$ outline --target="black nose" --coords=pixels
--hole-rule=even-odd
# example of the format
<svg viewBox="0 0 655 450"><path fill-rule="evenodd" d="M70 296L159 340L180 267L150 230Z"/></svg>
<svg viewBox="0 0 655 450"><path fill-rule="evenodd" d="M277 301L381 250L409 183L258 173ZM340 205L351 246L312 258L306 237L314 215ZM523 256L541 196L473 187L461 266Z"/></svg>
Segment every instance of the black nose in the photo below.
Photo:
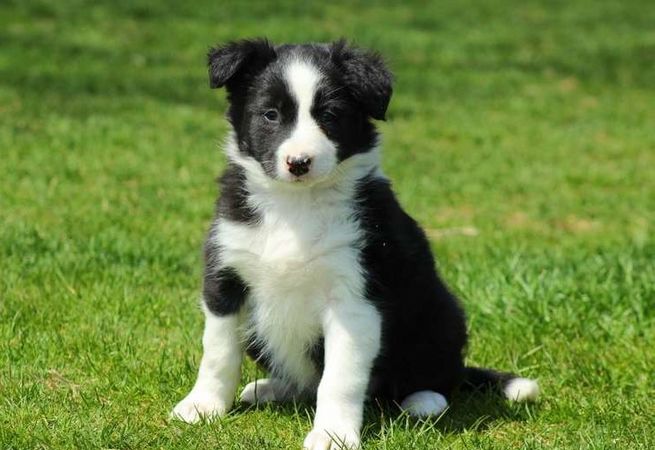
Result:
<svg viewBox="0 0 655 450"><path fill-rule="evenodd" d="M311 163L311 158L306 155L301 155L296 157L287 157L286 161L289 172L296 176L300 176L305 174L309 172Z"/></svg>

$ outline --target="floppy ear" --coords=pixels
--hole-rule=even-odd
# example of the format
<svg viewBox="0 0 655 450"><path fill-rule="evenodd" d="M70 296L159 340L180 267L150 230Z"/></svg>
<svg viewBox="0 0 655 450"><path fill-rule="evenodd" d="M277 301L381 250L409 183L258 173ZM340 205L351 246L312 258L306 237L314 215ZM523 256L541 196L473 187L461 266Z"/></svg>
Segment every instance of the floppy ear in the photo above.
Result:
<svg viewBox="0 0 655 450"><path fill-rule="evenodd" d="M330 50L332 61L342 72L344 81L353 96L363 107L369 116L374 119L385 120L385 115L392 93L392 87L393 77L379 54L362 50L348 46L345 40L340 40L330 45Z"/></svg>
<svg viewBox="0 0 655 450"><path fill-rule="evenodd" d="M275 50L266 39L254 39L248 40L233 41L223 46L210 49L208 53L209 78L210 88L218 88L226 85L229 90L233 83L244 77L251 76L257 73L269 64L276 56Z"/></svg>

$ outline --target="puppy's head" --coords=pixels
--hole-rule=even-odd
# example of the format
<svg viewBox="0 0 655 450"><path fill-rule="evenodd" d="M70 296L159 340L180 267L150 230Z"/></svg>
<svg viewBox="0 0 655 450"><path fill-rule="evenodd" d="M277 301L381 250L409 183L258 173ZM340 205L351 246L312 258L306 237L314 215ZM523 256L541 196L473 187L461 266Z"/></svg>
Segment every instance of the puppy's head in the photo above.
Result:
<svg viewBox="0 0 655 450"><path fill-rule="evenodd" d="M311 182L329 178L342 162L356 154L370 151L376 144L377 135L371 119L384 120L386 111L392 92L392 76L379 56L347 46L343 41L327 44L292 45L272 46L265 39L236 41L209 51L209 75L211 88L226 87L230 106L227 116L235 131L240 153L257 161L267 176L281 181L294 182Z"/></svg>

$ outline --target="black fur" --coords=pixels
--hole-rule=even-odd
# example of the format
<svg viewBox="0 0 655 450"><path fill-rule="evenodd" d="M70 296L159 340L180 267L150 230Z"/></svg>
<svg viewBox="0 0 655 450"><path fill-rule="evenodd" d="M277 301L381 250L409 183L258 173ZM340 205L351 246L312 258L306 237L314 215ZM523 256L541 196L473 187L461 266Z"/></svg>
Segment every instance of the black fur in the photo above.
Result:
<svg viewBox="0 0 655 450"><path fill-rule="evenodd" d="M343 75L343 81L350 90L353 96L362 106L365 111L374 119L384 120L386 112L392 93L392 77L380 55L349 47L345 41L341 40L331 46L331 57L332 61Z"/></svg>
<svg viewBox="0 0 655 450"><path fill-rule="evenodd" d="M253 40L244 40L230 43L219 48L210 49L208 53L208 59L210 79L210 88L217 88L226 86L229 92L232 90L240 83L248 82L248 78L255 75L268 64L271 60L275 58L275 51L266 39L255 39Z"/></svg>
<svg viewBox="0 0 655 450"><path fill-rule="evenodd" d="M366 231L366 243L361 257L363 266L367 269L368 296L383 313L383 334L382 349L372 373L373 395L399 401L409 394L422 390L433 390L447 396L461 381L464 368L462 354L466 341L466 329L463 311L436 274L434 262L427 239L418 224L402 210L391 190L389 183L378 178L369 177L361 182L358 191L361 224Z"/></svg>
<svg viewBox="0 0 655 450"><path fill-rule="evenodd" d="M257 219L257 214L247 203L247 192L245 184L245 177L243 169L237 165L229 163L219 181L219 186L221 194L218 200L216 208L216 215L233 221L245 223L254 223Z"/></svg>
<svg viewBox="0 0 655 450"><path fill-rule="evenodd" d="M203 287L203 298L209 310L218 315L226 315L236 313L240 309L244 302L248 292L248 288L236 271L228 267L220 270L216 272L212 270L211 266L207 266L205 273Z"/></svg>
<svg viewBox="0 0 655 450"><path fill-rule="evenodd" d="M467 367L465 370L465 374L464 381L461 386L463 390L495 390L500 389L507 383L516 377L515 374L488 369L473 367Z"/></svg>

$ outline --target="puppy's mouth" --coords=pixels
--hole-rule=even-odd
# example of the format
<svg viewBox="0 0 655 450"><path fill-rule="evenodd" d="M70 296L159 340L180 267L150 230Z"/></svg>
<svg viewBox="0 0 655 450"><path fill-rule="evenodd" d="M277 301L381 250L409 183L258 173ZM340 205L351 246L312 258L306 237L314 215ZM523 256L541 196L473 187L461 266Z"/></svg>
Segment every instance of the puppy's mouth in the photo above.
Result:
<svg viewBox="0 0 655 450"><path fill-rule="evenodd" d="M314 181L316 181L315 177L308 173L309 174L297 175L292 175L290 174L282 178L282 180L295 185L310 184Z"/></svg>
<svg viewBox="0 0 655 450"><path fill-rule="evenodd" d="M290 186L296 186L300 188L308 187L312 187L322 183L329 179L329 175L324 175L311 171L304 174L299 175L295 175L288 172L281 174L274 178Z"/></svg>

